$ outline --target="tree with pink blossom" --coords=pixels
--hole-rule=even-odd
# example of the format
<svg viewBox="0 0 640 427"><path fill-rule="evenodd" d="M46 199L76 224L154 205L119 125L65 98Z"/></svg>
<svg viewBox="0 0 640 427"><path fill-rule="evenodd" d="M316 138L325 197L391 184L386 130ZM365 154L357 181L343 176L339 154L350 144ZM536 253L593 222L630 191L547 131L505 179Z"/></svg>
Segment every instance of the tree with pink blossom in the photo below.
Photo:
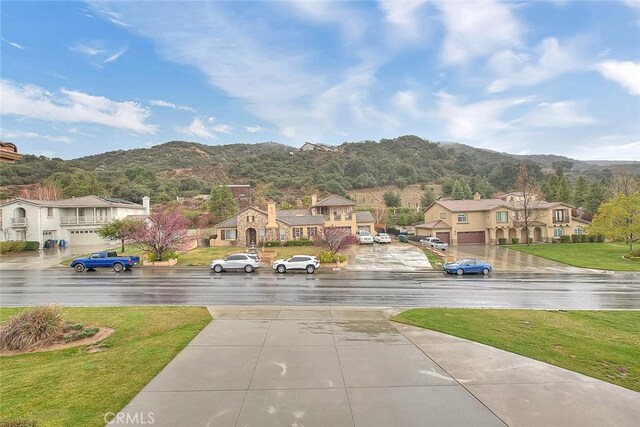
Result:
<svg viewBox="0 0 640 427"><path fill-rule="evenodd" d="M153 254L158 261L163 260L166 256L172 252L183 250L187 244L191 242L192 238L188 234L189 220L177 210L162 210L152 212L148 219L140 222L134 231L130 234L130 239L133 243L141 245L145 250Z"/></svg>
<svg viewBox="0 0 640 427"><path fill-rule="evenodd" d="M315 239L316 244L323 247L334 255L338 253L346 250L350 247L358 243L357 237L352 234L349 228L337 227L324 227L317 235Z"/></svg>

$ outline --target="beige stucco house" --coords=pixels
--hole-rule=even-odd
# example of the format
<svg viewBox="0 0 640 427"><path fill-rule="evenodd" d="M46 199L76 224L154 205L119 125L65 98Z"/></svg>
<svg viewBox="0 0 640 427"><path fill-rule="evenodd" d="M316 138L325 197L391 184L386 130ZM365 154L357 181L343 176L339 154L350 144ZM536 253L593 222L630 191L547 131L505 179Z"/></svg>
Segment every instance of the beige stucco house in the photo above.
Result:
<svg viewBox="0 0 640 427"><path fill-rule="evenodd" d="M358 212L354 211L355 202L337 195L332 195L318 202L316 195L312 195L312 207L303 209L277 210L275 202L268 202L266 210L254 206L246 208L238 212L232 217L215 225L216 237L210 242L215 246L247 246L266 241L285 241L301 239L312 239L320 232L322 227L347 227L352 234L363 228L373 233L374 225L374 219L370 212Z"/></svg>
<svg viewBox="0 0 640 427"><path fill-rule="evenodd" d="M534 199L529 205L533 213L529 218L528 237L526 233L523 218L523 195L518 193L509 193L499 199L483 199L476 193L473 200L440 200L435 202L424 211L424 223L416 225L416 234L420 236L433 236L451 244L498 243L500 238L506 238L509 243L516 236L523 244L529 236L534 242L550 242L560 239L562 235L583 234L586 221L571 217L572 206L561 202L550 202Z"/></svg>

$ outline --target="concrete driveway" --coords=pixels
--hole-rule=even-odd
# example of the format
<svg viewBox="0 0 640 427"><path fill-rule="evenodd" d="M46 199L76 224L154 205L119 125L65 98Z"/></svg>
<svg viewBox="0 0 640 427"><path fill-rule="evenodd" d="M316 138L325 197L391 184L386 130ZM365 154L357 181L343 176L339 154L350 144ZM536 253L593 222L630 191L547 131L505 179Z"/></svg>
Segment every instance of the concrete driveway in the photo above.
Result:
<svg viewBox="0 0 640 427"><path fill-rule="evenodd" d="M394 242L391 244L385 244L361 245L356 247L356 252L355 259L350 259L348 264L345 268L346 270L363 271L404 271L431 270L432 266L423 252L418 248L410 244Z"/></svg>
<svg viewBox="0 0 640 427"><path fill-rule="evenodd" d="M116 245L108 246L102 245L100 246L77 246L61 248L42 249L38 251L28 252L24 252L16 254L2 254L0 257L0 270L36 270L61 267L60 262L66 259L72 258L89 253L104 250L115 250L119 252L120 246Z"/></svg>
<svg viewBox="0 0 640 427"><path fill-rule="evenodd" d="M499 271L530 272L584 272L584 269L563 264L532 255L513 250L503 246L493 245L458 245L449 247L447 253L456 259L467 258L474 258L483 260L490 263L494 269Z"/></svg>
<svg viewBox="0 0 640 427"><path fill-rule="evenodd" d="M386 427L459 426L636 426L640 415L640 394L620 387L508 352L429 330L391 323L385 319L397 311L389 309L260 307L210 307L215 319L128 404L119 415L123 419L153 415L155 426L229 427L268 426Z"/></svg>

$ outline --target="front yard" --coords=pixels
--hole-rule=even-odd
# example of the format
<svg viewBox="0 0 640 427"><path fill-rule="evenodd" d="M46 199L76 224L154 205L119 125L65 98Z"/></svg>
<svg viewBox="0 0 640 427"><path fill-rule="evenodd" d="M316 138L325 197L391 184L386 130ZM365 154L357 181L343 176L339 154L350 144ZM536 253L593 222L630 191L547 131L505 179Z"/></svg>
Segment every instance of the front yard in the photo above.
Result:
<svg viewBox="0 0 640 427"><path fill-rule="evenodd" d="M35 420L38 426L105 426L105 413L118 413L169 361L171 361L211 319L207 309L200 307L119 307L97 308L64 308L65 318L72 321L114 328L115 333L95 346L96 352L90 352L88 346L14 356L0 356L0 423L11 420ZM15 308L0 308L0 322L4 322L21 309Z"/></svg>
<svg viewBox="0 0 640 427"><path fill-rule="evenodd" d="M552 311L530 310L462 309L438 309L414 309L406 311L391 319L397 322L418 326L478 342L574 371L636 391L640 390L640 311Z"/></svg>
<svg viewBox="0 0 640 427"><path fill-rule="evenodd" d="M627 245L614 243L558 243L556 244L545 244L519 245L508 246L508 248L573 266L587 268L608 270L631 271L640 271L640 262L627 260L622 257L630 251Z"/></svg>

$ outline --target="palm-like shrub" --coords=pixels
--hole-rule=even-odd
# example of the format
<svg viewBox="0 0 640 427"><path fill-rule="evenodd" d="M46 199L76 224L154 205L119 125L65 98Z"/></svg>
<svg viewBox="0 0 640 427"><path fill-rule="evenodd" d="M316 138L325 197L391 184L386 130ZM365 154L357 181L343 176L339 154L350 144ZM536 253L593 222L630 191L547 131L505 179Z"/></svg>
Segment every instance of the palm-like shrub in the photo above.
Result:
<svg viewBox="0 0 640 427"><path fill-rule="evenodd" d="M0 349L7 351L18 350L27 350L43 346L53 341L61 335L64 325L62 310L58 305L46 305L23 311L10 319L7 323L0 328Z"/></svg>

